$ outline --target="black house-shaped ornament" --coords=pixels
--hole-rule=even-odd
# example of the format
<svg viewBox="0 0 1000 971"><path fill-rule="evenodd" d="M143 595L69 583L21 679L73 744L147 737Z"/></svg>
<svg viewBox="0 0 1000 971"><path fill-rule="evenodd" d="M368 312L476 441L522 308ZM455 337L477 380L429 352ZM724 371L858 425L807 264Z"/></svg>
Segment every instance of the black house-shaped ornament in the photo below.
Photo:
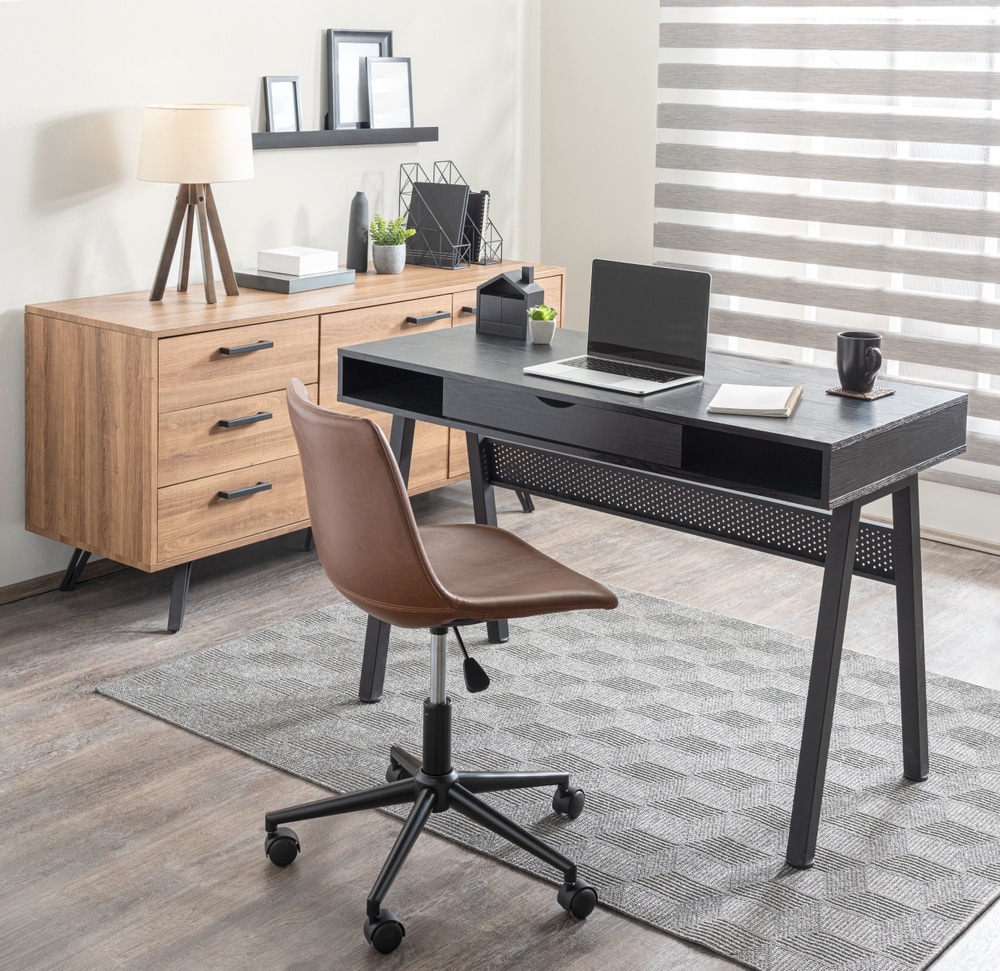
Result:
<svg viewBox="0 0 1000 971"><path fill-rule="evenodd" d="M527 311L532 307L544 302L544 291L533 279L534 270L533 266L523 266L520 272L515 271L499 275L479 286L477 292L477 315L476 332L524 340L527 336Z"/></svg>

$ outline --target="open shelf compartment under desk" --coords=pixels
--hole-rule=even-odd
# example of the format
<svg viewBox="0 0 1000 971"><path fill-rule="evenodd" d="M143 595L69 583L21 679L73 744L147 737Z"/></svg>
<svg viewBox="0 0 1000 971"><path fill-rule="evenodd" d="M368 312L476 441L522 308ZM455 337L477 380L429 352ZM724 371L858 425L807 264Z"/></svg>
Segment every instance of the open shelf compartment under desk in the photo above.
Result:
<svg viewBox="0 0 1000 971"><path fill-rule="evenodd" d="M389 412L438 421L442 418L443 381L441 377L429 373L369 361L340 354L339 399Z"/></svg>

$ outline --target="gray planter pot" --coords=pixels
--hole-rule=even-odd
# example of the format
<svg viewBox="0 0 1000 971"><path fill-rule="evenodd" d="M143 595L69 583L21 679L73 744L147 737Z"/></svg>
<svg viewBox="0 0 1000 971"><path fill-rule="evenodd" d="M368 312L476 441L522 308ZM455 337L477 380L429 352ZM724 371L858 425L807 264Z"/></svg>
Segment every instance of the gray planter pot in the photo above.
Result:
<svg viewBox="0 0 1000 971"><path fill-rule="evenodd" d="M404 269L406 256L406 248L405 244L385 246L373 244L372 253L374 267L377 273L399 274Z"/></svg>

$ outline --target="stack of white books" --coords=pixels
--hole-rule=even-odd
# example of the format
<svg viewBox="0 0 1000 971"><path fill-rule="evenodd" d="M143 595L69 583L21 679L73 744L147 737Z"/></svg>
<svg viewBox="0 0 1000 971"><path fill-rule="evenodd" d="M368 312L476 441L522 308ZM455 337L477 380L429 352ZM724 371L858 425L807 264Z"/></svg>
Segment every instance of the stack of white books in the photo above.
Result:
<svg viewBox="0 0 1000 971"><path fill-rule="evenodd" d="M324 273L332 273L338 270L338 252L322 249L300 246L289 246L280 248L258 251L257 268L260 270L294 276L303 276Z"/></svg>
<svg viewBox="0 0 1000 971"><path fill-rule="evenodd" d="M338 267L338 251L299 246L287 247L258 251L257 268L236 271L235 276L239 286L288 294L354 283L355 271Z"/></svg>

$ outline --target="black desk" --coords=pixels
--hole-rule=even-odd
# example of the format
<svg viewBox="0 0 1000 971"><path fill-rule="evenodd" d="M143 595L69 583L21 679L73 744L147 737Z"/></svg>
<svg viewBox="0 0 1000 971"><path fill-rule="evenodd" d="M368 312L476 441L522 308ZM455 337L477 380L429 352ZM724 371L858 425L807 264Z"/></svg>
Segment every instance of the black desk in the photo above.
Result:
<svg viewBox="0 0 1000 971"><path fill-rule="evenodd" d="M966 395L901 384L894 395L871 403L824 394L835 379L830 373L712 353L705 382L640 398L522 375L523 366L585 351L585 335L561 330L550 347L476 336L471 325L348 347L340 350L339 400L393 413L391 444L406 477L415 418L447 425L467 431L476 522L496 523L492 486L501 485L822 565L824 571L786 860L798 868L813 862L851 580L853 573L895 584L900 671L904 776L914 781L927 778L928 766L917 472L965 451ZM705 409L720 383L804 385L804 397L791 419L708 415ZM360 688L361 700L376 701L381 695L390 627L370 618ZM860 521L861 505L891 493L894 526ZM490 640L506 640L506 623L490 625Z"/></svg>

